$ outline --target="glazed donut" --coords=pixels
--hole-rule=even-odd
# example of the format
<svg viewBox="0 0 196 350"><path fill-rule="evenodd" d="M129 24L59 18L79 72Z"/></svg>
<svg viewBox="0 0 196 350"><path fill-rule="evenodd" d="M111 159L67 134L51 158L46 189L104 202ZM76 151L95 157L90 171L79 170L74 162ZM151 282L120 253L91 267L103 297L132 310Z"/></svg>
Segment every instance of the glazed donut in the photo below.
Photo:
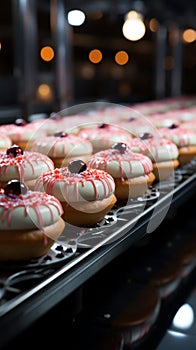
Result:
<svg viewBox="0 0 196 350"><path fill-rule="evenodd" d="M134 152L141 153L147 156L152 160L153 166L153 172L155 176L156 180L164 180L168 179L174 175L174 171L179 165L178 157L179 153L178 149L175 143L165 138L158 137L153 137L153 135L149 133L145 133L140 135L140 137L132 139L129 144L130 150Z"/></svg>
<svg viewBox="0 0 196 350"><path fill-rule="evenodd" d="M55 119L49 117L47 118L42 118L35 120L34 119L31 123L33 126L34 127L39 130L43 130L46 136L54 135L54 131L55 132L57 131L55 130L59 128L59 123L57 127L57 124L55 120ZM62 128L62 125L61 126Z"/></svg>
<svg viewBox="0 0 196 350"><path fill-rule="evenodd" d="M0 189L0 260L5 261L11 261L28 260L42 256L48 252L50 248L64 230L65 225L64 221L61 217L63 210L59 201L54 197L47 194L28 190L25 184L16 179L15 179L8 182L4 189Z"/></svg>
<svg viewBox="0 0 196 350"><path fill-rule="evenodd" d="M55 133L60 132L63 130L67 132L67 133L76 134L78 133L78 124L81 123L81 119L84 115L62 116L61 117L60 113L51 113L49 117L47 118L42 118L32 121L32 125L33 124L39 129L44 130L46 134L45 136L54 136Z"/></svg>
<svg viewBox="0 0 196 350"><path fill-rule="evenodd" d="M34 140L44 136L46 135L46 132L42 129L37 127L36 124L27 122L21 118L17 118L19 119L16 119L14 124L1 125L0 128L0 132L5 134L12 140L12 144L16 144L25 150L29 149L31 145L31 144Z"/></svg>
<svg viewBox="0 0 196 350"><path fill-rule="evenodd" d="M159 129L160 128L169 127L174 124L176 125L180 125L180 123L179 119L172 114L172 112L168 113L153 114L148 116L148 120L151 122L154 127Z"/></svg>
<svg viewBox="0 0 196 350"><path fill-rule="evenodd" d="M147 117L140 118L130 117L130 118L126 120L120 121L118 125L122 128L130 132L133 138L139 136L139 134L146 132L153 134L156 132L155 128L151 122L149 121Z"/></svg>
<svg viewBox="0 0 196 350"><path fill-rule="evenodd" d="M88 120L86 120L86 127L85 125L80 128L83 129L90 127L88 126L91 125L91 127L95 127L100 124L103 123L107 125L110 124L117 124L120 119L121 109L124 108L125 110L125 107L120 106L120 107L117 105L110 105L112 106L107 106L104 108L99 109L90 111L87 116L88 116ZM89 122L90 119L90 124Z"/></svg>
<svg viewBox="0 0 196 350"><path fill-rule="evenodd" d="M196 132L196 117L194 120L190 120L183 123L182 126L182 127Z"/></svg>
<svg viewBox="0 0 196 350"><path fill-rule="evenodd" d="M131 138L132 138L131 134L127 131L115 125L111 124L102 123L97 125L93 128L87 128L80 131L79 134L82 138L87 139L92 143L93 147L93 153L96 153L102 150L108 149L108 148L112 147L113 144L117 142L121 142L128 143Z"/></svg>
<svg viewBox="0 0 196 350"><path fill-rule="evenodd" d="M166 138L174 143L175 143L178 148L179 152L179 156L178 159L181 165L186 164L192 160L196 155L196 132L193 130L188 129L183 127L183 126L184 125L180 126L173 124L175 125L172 125L168 128L161 128L160 127L159 132L162 137Z"/></svg>
<svg viewBox="0 0 196 350"><path fill-rule="evenodd" d="M49 194L54 195L62 204L64 211L63 217L65 221L76 226L89 226L94 225L103 220L105 215L109 212L116 202L116 198L114 194L115 186L113 178L106 172L99 170L91 169L87 168L86 164L81 160L75 160L70 162L67 167L57 168L52 171L47 172L38 177L34 188L39 191L44 191Z"/></svg>
<svg viewBox="0 0 196 350"><path fill-rule="evenodd" d="M14 178L20 180L26 184L29 188L29 189L33 190L35 181L39 175L46 171L54 169L54 165L51 159L45 155L41 154L37 152L23 151L23 149L17 145L13 145L8 148L6 152L0 152L0 187L4 188L8 181Z"/></svg>
<svg viewBox="0 0 196 350"><path fill-rule="evenodd" d="M76 159L80 159L86 162L89 158L92 153L92 146L91 142L81 137L63 132L56 132L54 136L48 136L35 141L32 146L30 150L44 154L51 158L53 162L55 167L59 168L65 166L72 160Z"/></svg>
<svg viewBox="0 0 196 350"><path fill-rule="evenodd" d="M112 148L102 151L98 152L90 157L88 164L89 168L99 169L107 172L114 178L115 184L115 194L118 199L126 200L131 197L135 198L144 194L148 187L148 186L152 184L155 179L155 175L153 173L153 165L151 159L145 155L134 152L129 151L128 146L124 143L115 143Z"/></svg>
<svg viewBox="0 0 196 350"><path fill-rule="evenodd" d="M168 117L174 118L178 120L178 123L182 124L189 121L194 120L196 117L196 108L195 106L191 106L193 107L178 109L176 109L172 111L168 111L165 115L166 119Z"/></svg>
<svg viewBox="0 0 196 350"><path fill-rule="evenodd" d="M6 149L10 147L12 144L12 140L5 134L1 132L0 133L0 151L6 151Z"/></svg>

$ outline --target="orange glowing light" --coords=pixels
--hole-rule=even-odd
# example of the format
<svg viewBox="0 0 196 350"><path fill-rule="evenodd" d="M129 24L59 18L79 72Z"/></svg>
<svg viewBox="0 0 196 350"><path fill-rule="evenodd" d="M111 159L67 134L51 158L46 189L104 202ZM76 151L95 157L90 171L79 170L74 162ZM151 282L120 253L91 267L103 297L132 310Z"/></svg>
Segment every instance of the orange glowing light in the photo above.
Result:
<svg viewBox="0 0 196 350"><path fill-rule="evenodd" d="M154 18L153 18L151 19L150 19L149 23L149 27L152 32L154 32L158 31L158 30L160 26L158 20Z"/></svg>
<svg viewBox="0 0 196 350"><path fill-rule="evenodd" d="M45 61L47 62L51 61L54 57L54 51L52 47L48 46L45 46L41 49L40 54L41 58Z"/></svg>
<svg viewBox="0 0 196 350"><path fill-rule="evenodd" d="M115 59L116 63L120 65L124 65L128 62L129 58L129 57L126 51L118 51L115 55Z"/></svg>
<svg viewBox="0 0 196 350"><path fill-rule="evenodd" d="M94 49L90 51L89 55L89 59L92 63L96 64L100 62L101 62L102 58L102 53L101 51L97 49Z"/></svg>
<svg viewBox="0 0 196 350"><path fill-rule="evenodd" d="M193 29L188 29L184 30L184 31L182 35L183 41L187 43L191 43L195 41L196 39L196 31Z"/></svg>

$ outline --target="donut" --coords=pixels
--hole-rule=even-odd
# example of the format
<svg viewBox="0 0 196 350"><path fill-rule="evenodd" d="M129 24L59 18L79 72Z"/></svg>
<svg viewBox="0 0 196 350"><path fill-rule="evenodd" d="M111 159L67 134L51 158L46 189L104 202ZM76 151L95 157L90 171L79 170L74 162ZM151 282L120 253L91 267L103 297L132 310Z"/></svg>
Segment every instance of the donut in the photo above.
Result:
<svg viewBox="0 0 196 350"><path fill-rule="evenodd" d="M139 341L139 345L145 344L145 338L151 331L151 330L156 323L160 314L161 306L161 299L159 293L156 288L150 285L136 285L132 283L132 290L126 289L120 285L121 288L117 288L117 293L114 292L107 302L104 306L105 310L107 310L108 318L103 318L104 310L101 306L101 311L98 311L97 322L99 327L104 330L103 335L104 335L96 348L98 350L118 350L135 348L136 350Z"/></svg>
<svg viewBox="0 0 196 350"><path fill-rule="evenodd" d="M4 151L12 145L12 141L9 136L8 136L5 134L1 132L0 133L0 151Z"/></svg>
<svg viewBox="0 0 196 350"><path fill-rule="evenodd" d="M46 254L63 231L65 226L65 222L61 217L63 210L61 204L56 198L45 193L42 193L29 190L24 183L16 179L13 179L8 182L4 189L0 189L0 261L17 261L28 260L41 257Z"/></svg>
<svg viewBox="0 0 196 350"><path fill-rule="evenodd" d="M111 124L118 123L119 120L122 113L122 109L124 109L127 107L124 107L116 105L111 105L97 110L91 111L88 114L88 118L87 122L89 123L89 120L94 123L94 127L96 125L98 125L98 123Z"/></svg>
<svg viewBox="0 0 196 350"><path fill-rule="evenodd" d="M196 117L195 119L187 121L182 124L183 128L185 128L196 132Z"/></svg>
<svg viewBox="0 0 196 350"><path fill-rule="evenodd" d="M113 144L117 142L122 142L127 143L132 137L130 133L128 131L124 130L117 126L112 124L101 123L92 128L87 128L80 131L79 134L82 138L87 139L92 143L93 149L93 153L96 153L102 150L108 149L108 148L112 147Z"/></svg>
<svg viewBox="0 0 196 350"><path fill-rule="evenodd" d="M45 155L37 152L25 151L17 145L13 145L4 152L0 151L0 187L4 188L8 181L14 178L20 180L26 184L29 188L29 189L33 190L35 181L39 175L46 171L54 169L54 165L51 159Z"/></svg>
<svg viewBox="0 0 196 350"><path fill-rule="evenodd" d="M14 124L10 124L2 125L0 127L0 132L5 134L12 140L12 144L16 144L25 150L30 148L31 144L34 140L44 136L46 134L45 131L40 128L37 127L36 124L27 122L23 119L21 118L17 118Z"/></svg>
<svg viewBox="0 0 196 350"><path fill-rule="evenodd" d="M92 146L91 142L83 138L76 135L66 133L61 131L56 133L52 136L47 136L38 140L35 140L31 148L32 151L38 152L46 155L51 158L54 164L57 168L66 166L70 161L76 159L80 159L86 162L89 158L92 153Z"/></svg>
<svg viewBox="0 0 196 350"><path fill-rule="evenodd" d="M77 134L78 132L78 124L82 122L81 121L82 115L64 116L62 116L58 113L51 113L51 115L47 118L42 118L32 121L32 124L36 126L37 128L45 131L47 137L48 136L54 136L54 134L63 130L69 133Z"/></svg>
<svg viewBox="0 0 196 350"><path fill-rule="evenodd" d="M118 124L120 127L130 132L133 137L138 137L140 134L148 132L149 133L154 134L155 132L156 131L154 126L147 117L138 118L132 117L129 118L129 119L121 121Z"/></svg>
<svg viewBox="0 0 196 350"><path fill-rule="evenodd" d="M174 124L167 128L161 128L160 127L159 132L161 136L168 139L174 143L175 143L178 148L179 152L178 161L179 159L180 165L182 165L186 164L189 162L196 156L196 132L193 130L188 129L183 127L183 125L179 126L175 124Z"/></svg>
<svg viewBox="0 0 196 350"><path fill-rule="evenodd" d="M54 134L59 128L59 126L57 126L57 122L53 118L49 117L47 118L42 118L35 120L34 119L31 123L33 126L34 127L39 130L43 130L45 132L45 136L47 136L54 135ZM61 126L62 128L62 123Z"/></svg>
<svg viewBox="0 0 196 350"><path fill-rule="evenodd" d="M95 123L98 123L100 120L99 116L96 115L96 112L88 112L88 113L72 115L68 116L65 116L61 119L63 119L63 124L64 130L68 132L69 133L77 134L81 131L80 130L84 128L85 129L90 127L90 128L95 126ZM90 119L90 123L89 121Z"/></svg>
<svg viewBox="0 0 196 350"><path fill-rule="evenodd" d="M186 96L180 96L180 98L173 97L165 98L164 99L147 101L135 104L133 107L134 108L141 113L148 115L158 113L162 113L164 114L174 110L178 110L187 106L187 107L193 103L195 98L193 96L193 98Z"/></svg>
<svg viewBox="0 0 196 350"><path fill-rule="evenodd" d="M176 125L180 125L180 123L179 119L172 114L172 112L168 113L164 113L154 114L148 116L148 120L151 122L154 127L159 129L160 128L169 127L174 124Z"/></svg>
<svg viewBox="0 0 196 350"><path fill-rule="evenodd" d="M164 99L164 101L158 100L150 100L152 101L147 101L139 103L132 105L132 108L138 112L142 114L147 116L148 115L156 113L165 113L167 110L171 109L171 105L168 105Z"/></svg>
<svg viewBox="0 0 196 350"><path fill-rule="evenodd" d="M161 299L159 293L156 288L150 285L145 285L141 289L128 305L113 319L112 324L112 329L117 331L121 331L123 335L125 345L129 346L140 340L141 341L146 334L149 333L152 327L157 320L160 312L161 304Z"/></svg>
<svg viewBox="0 0 196 350"><path fill-rule="evenodd" d="M88 166L91 168L98 169L108 172L114 179L115 183L115 194L118 199L122 200L126 200L130 198L135 198L144 195L149 186L152 184L155 179L155 175L153 173L153 165L151 159L145 155L130 151L128 147L125 143L115 143L112 148L102 151L96 153L91 156L88 162Z"/></svg>
<svg viewBox="0 0 196 350"><path fill-rule="evenodd" d="M149 133L142 133L139 138L134 138L130 141L129 146L131 151L141 153L147 156L152 160L153 166L153 172L157 181L165 180L168 179L174 175L174 171L179 165L178 157L179 153L178 148L175 143L165 138L158 137L153 137L153 135Z"/></svg>
<svg viewBox="0 0 196 350"><path fill-rule="evenodd" d="M62 130L62 126L63 126L63 130L70 134L70 133L76 135L79 133L80 129L83 125L87 125L88 121L89 123L89 118L88 114L74 114L76 115L72 115L64 116L62 118L62 125L60 130Z"/></svg>
<svg viewBox="0 0 196 350"><path fill-rule="evenodd" d="M168 111L164 116L166 118L174 118L178 120L178 123L182 124L189 121L194 120L196 117L196 108L195 106L191 106L193 107L178 109L176 109L172 111Z"/></svg>
<svg viewBox="0 0 196 350"><path fill-rule="evenodd" d="M166 264L153 275L149 282L149 284L154 286L154 287L158 289L161 298L164 299L172 294L177 288L180 285L181 281L182 265L178 262L175 263L174 260L172 264Z"/></svg>
<svg viewBox="0 0 196 350"><path fill-rule="evenodd" d="M109 212L116 202L116 198L114 194L115 186L113 178L106 172L100 170L88 169L86 163L81 160L75 160L70 162L67 167L57 168L51 171L44 173L36 179L35 189L39 191L44 191L49 194L53 195L58 198L61 203L64 210L63 218L67 222L73 225L86 227L94 225L103 220L105 215Z"/></svg>

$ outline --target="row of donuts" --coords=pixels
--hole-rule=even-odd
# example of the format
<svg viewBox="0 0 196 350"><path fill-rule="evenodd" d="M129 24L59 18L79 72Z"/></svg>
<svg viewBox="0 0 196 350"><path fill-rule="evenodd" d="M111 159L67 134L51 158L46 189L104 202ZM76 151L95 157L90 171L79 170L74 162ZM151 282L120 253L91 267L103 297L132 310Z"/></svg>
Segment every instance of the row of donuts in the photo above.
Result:
<svg viewBox="0 0 196 350"><path fill-rule="evenodd" d="M58 113L46 119L39 119L33 122L28 123L22 119L16 119L15 124L4 125L0 126L0 147L7 139L5 148L9 147L9 142L8 138L11 138L11 142L18 145L24 149L28 149L49 155L57 167L67 163L74 158L80 158L86 162L91 154L111 147L116 142L123 142L129 145L135 151L144 152L155 161L159 162L159 153L165 153L166 161L171 157L168 142L172 146L175 144L179 151L180 163L185 163L190 161L196 152L196 139L195 135L196 125L196 99L187 98L177 99L170 99L169 103L165 100L165 105L169 104L171 109L163 111L160 106L164 104L164 101L148 102L137 105L137 108L116 105L108 106L86 113L64 116ZM145 139L143 137L151 139L144 151L144 142L137 142L137 148L135 145L135 139ZM148 105L146 113L141 114L138 110ZM165 152L158 152L160 148L160 142L163 150L163 142L165 145ZM172 109L172 104L177 106L177 101L179 105L178 109ZM152 106L151 114L149 112L149 105ZM173 153L175 148L176 154L176 147L172 147ZM157 113L152 113L155 109Z"/></svg>
<svg viewBox="0 0 196 350"><path fill-rule="evenodd" d="M196 96L182 96L178 98L171 98L153 101L144 102L126 106L115 104L107 104L98 108L92 104L86 112L78 112L82 107L77 107L75 114L69 114L69 109L55 113L51 113L48 118L31 119L31 115L28 119L32 122L17 117L14 123L0 126L0 148L2 148L5 141L1 141L2 133L7 135L11 139L13 143L17 144L23 148L29 147L34 140L42 138L46 135L49 136L63 130L72 134L78 134L79 131L97 126L97 124L114 124L120 128L126 129L136 136L147 131L151 132L155 128L169 127L174 124L179 125L183 123L186 128L195 130L196 108Z"/></svg>
<svg viewBox="0 0 196 350"><path fill-rule="evenodd" d="M39 257L47 253L55 241L59 238L65 227L66 221L70 221L81 226L86 224L90 225L100 221L116 202L116 198L114 194L115 186L113 178L107 173L103 171L94 169L87 169L86 164L80 160L74 160L68 164L68 167L60 168L55 168L53 162L49 157L38 152L24 151L19 145L12 145L4 152L0 151L0 179L1 183L0 196L0 218L1 224L0 233L0 260L6 261L27 260ZM44 186L49 179L46 190L39 181L39 186L35 186L39 179L41 175Z"/></svg>
<svg viewBox="0 0 196 350"><path fill-rule="evenodd" d="M101 170L88 168L85 162L81 160L73 160L69 162L67 167L55 168L53 162L49 157L38 152L28 151L24 151L19 145L12 145L4 152L0 151L0 178L1 182L0 205L1 234L0 237L0 260L24 260L38 257L46 253L54 242L64 230L66 221L77 226L91 226L102 220L107 212L109 212L117 200L115 193L115 182L112 176L108 172ZM121 149L117 143L118 147L113 149L116 154L121 154ZM150 159L143 156L150 163ZM141 155L136 155L139 160Z"/></svg>
<svg viewBox="0 0 196 350"><path fill-rule="evenodd" d="M152 133L146 132L140 138L135 136L129 131L112 124L100 123L86 127L74 134L63 130L55 131L54 135L49 135L41 128L37 128L36 123L27 123L22 119L16 119L16 125L6 125L1 127L1 132L7 141L10 137L11 141L0 153L0 183L1 187L0 200L1 240L0 259L5 260L27 259L45 254L64 229L66 222L79 226L91 226L102 220L115 204L117 200L126 200L131 197L136 197L144 194L149 185L155 180L160 178L160 169L163 178L170 176L174 168L178 166L179 149L175 143L162 137L155 138ZM91 139L80 134L84 132L91 136L96 130L99 136L95 143L97 147L101 144L101 150L95 147ZM5 132L13 128L17 129L14 134L16 139L13 139ZM30 138L24 143L19 143L24 141L21 135L28 135L28 129ZM177 129L176 125L172 125L171 130ZM170 155L169 159L165 159L166 154ZM190 141L188 137L188 146L190 150ZM70 121L72 117L65 117ZM161 164L157 170L157 163ZM60 119L52 119L55 122Z"/></svg>
<svg viewBox="0 0 196 350"><path fill-rule="evenodd" d="M131 152L125 143L117 143L109 150L104 170L91 168L83 161L79 159L72 160L64 167L57 168L48 156L37 152L23 150L19 145L12 145L4 152L0 151L0 180L1 184L0 199L0 218L1 222L0 249L0 260L28 260L46 254L52 245L59 237L63 231L66 223L81 227L92 226L103 220L105 216L114 206L118 199L127 199L131 196L142 195L148 186L154 179L152 163L148 157L138 153ZM109 162L112 166L113 176L108 172ZM127 174L132 176L134 170L135 178L127 178ZM116 173L117 178L113 177Z"/></svg>

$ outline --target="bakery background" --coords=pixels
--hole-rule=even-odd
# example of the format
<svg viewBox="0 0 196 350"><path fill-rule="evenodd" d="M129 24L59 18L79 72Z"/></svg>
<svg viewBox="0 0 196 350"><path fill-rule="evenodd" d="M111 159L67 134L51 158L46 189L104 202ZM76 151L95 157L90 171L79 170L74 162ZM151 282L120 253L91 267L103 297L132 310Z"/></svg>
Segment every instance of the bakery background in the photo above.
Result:
<svg viewBox="0 0 196 350"><path fill-rule="evenodd" d="M196 61L196 34L195 30L196 16L196 1L171 0L123 1L86 1L81 0L65 1L61 0L19 1L8 0L1 9L0 16L0 50L0 115L3 122L12 119L14 115L19 114L26 118L30 115L36 113L49 113L60 110L69 105L101 100L117 103L129 103L195 93ZM142 38L133 41L126 38L121 31L127 15L131 11L135 11L140 14L145 27L145 32ZM83 24L77 25L69 24L70 10L82 10L85 16Z"/></svg>

